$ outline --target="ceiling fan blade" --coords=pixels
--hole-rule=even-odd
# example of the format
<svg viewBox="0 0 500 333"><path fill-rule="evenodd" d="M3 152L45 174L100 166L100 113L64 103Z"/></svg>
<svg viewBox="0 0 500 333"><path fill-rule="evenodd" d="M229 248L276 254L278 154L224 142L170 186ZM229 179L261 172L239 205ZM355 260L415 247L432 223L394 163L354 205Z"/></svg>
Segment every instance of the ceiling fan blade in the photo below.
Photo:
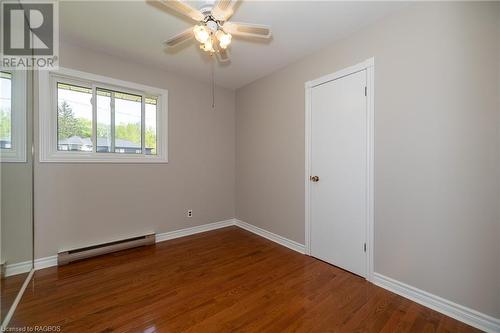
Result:
<svg viewBox="0 0 500 333"><path fill-rule="evenodd" d="M226 22L223 26L223 30L228 33L234 36L250 37L265 38L271 38L271 29L269 26L263 25L245 23L233 22Z"/></svg>
<svg viewBox="0 0 500 333"><path fill-rule="evenodd" d="M201 21L204 19L204 15L198 10L194 8L180 0L160 0L165 6L183 15L187 16L196 21Z"/></svg>
<svg viewBox="0 0 500 333"><path fill-rule="evenodd" d="M173 47L193 37L193 35L194 37L193 28L188 28L182 32L170 38L164 42L168 47Z"/></svg>
<svg viewBox="0 0 500 333"><path fill-rule="evenodd" d="M218 0L212 10L212 15L217 19L220 21L225 21L229 19L234 13L234 8L238 0Z"/></svg>

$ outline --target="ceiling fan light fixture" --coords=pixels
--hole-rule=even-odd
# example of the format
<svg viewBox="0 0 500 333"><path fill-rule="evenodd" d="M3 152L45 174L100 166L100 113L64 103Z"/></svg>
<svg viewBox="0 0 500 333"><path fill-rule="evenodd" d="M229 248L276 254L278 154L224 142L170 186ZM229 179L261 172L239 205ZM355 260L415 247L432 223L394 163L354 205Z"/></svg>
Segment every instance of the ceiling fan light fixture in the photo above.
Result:
<svg viewBox="0 0 500 333"><path fill-rule="evenodd" d="M216 36L219 42L219 44L222 49L226 49L229 45L231 42L232 36L229 34L221 30L218 30L216 34Z"/></svg>
<svg viewBox="0 0 500 333"><path fill-rule="evenodd" d="M206 27L203 25L197 25L193 28L193 32L195 37L197 41L203 44L208 43L206 42L210 40L210 34Z"/></svg>
<svg viewBox="0 0 500 333"><path fill-rule="evenodd" d="M215 49L213 47L213 42L211 38L209 38L206 42L201 44L200 47L203 50L207 52L215 52Z"/></svg>

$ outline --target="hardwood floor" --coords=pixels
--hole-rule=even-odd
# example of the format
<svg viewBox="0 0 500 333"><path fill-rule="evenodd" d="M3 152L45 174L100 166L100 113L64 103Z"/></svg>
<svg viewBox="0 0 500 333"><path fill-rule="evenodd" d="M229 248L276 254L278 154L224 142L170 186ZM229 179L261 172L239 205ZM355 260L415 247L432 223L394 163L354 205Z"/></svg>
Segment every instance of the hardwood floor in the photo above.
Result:
<svg viewBox="0 0 500 333"><path fill-rule="evenodd" d="M305 256L235 227L227 228L160 243L152 246L129 250L74 263L60 268L49 268L36 272L10 324L11 327L42 325L59 326L62 332L305 332L475 332L473 328L369 283L359 277L310 257Z"/></svg>
<svg viewBox="0 0 500 333"><path fill-rule="evenodd" d="M29 273L22 273L20 274L14 275L7 277L2 277L0 280L0 321L3 321L23 285Z"/></svg>

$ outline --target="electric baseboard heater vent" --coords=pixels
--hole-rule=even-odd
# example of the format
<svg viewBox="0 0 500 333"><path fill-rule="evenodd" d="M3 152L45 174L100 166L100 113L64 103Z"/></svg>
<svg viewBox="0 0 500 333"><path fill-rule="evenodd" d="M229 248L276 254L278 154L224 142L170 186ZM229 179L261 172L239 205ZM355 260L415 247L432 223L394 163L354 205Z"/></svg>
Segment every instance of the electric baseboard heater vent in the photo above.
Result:
<svg viewBox="0 0 500 333"><path fill-rule="evenodd" d="M65 265L71 262L110 253L123 250L143 246L155 244L155 234L146 235L102 244L62 252L58 253L58 266Z"/></svg>

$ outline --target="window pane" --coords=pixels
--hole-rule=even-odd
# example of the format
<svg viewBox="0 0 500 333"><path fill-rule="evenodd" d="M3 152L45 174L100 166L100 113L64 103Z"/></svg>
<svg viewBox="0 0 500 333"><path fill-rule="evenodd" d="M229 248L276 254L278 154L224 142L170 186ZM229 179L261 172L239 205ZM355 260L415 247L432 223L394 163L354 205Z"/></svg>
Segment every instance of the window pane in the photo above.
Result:
<svg viewBox="0 0 500 333"><path fill-rule="evenodd" d="M92 132L92 105L91 101L92 95L92 89L63 83L57 83L58 114L58 150L69 151L92 151L93 145L91 140Z"/></svg>
<svg viewBox="0 0 500 333"><path fill-rule="evenodd" d="M145 101L145 153L149 155L157 155L157 133L156 129L157 123L157 98L146 98Z"/></svg>
<svg viewBox="0 0 500 333"><path fill-rule="evenodd" d="M100 89L97 89L97 152L112 152L111 140L112 142L111 121L111 93L112 92Z"/></svg>
<svg viewBox="0 0 500 333"><path fill-rule="evenodd" d="M11 111L12 99L11 95L12 85L12 74L5 72L0 72L0 149L12 149L12 138Z"/></svg>
<svg viewBox="0 0 500 333"><path fill-rule="evenodd" d="M115 108L115 152L120 153L133 153L142 154L141 118L141 110L142 98L141 96L117 92L114 92Z"/></svg>

